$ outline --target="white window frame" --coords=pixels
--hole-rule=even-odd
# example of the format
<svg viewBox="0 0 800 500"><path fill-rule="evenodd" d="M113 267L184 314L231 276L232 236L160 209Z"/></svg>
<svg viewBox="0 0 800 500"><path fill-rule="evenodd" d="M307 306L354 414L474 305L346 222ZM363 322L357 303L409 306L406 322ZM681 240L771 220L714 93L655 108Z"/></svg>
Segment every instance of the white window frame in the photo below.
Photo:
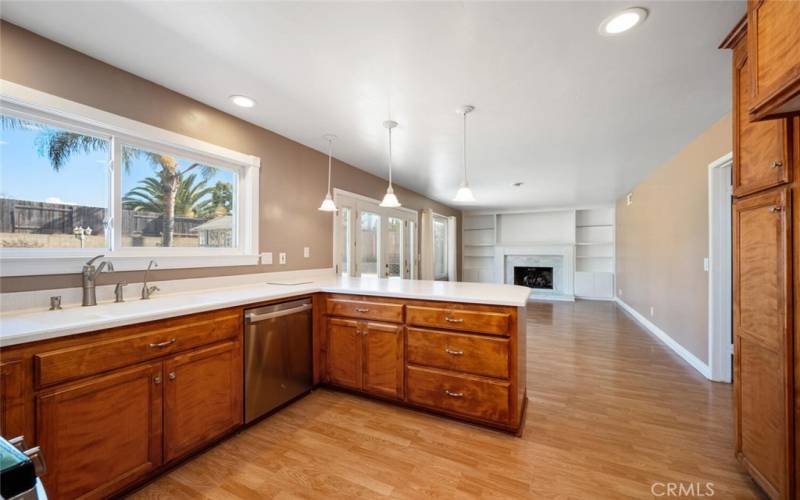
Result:
<svg viewBox="0 0 800 500"><path fill-rule="evenodd" d="M258 244L259 238L259 180L260 158L235 151L77 103L0 79L0 109L3 113L46 123L69 130L95 136L109 138L111 154L110 215L111 227L106 247L65 249L49 248L22 249L14 248L0 248L0 276L38 275L80 272L84 262L95 255L102 254L113 262L116 270L142 270L150 259L157 259L160 268L177 268L257 264L259 260ZM234 210L234 236L237 247L229 248L157 247L121 247L121 228L114 219L122 211L120 184L122 172L120 149L125 144L171 154L235 172L237 176L235 198L237 205Z"/></svg>
<svg viewBox="0 0 800 500"><path fill-rule="evenodd" d="M361 273L357 265L357 229L359 225L360 212L365 211L378 214L381 218L379 226L379 246L377 267L379 278L386 278L385 273L387 242L388 217L398 218L404 221L404 233L408 229L407 222L414 222L414 230L418 232L419 224L419 213L415 210L403 207L395 208L385 208L379 206L380 201L369 197L335 188L333 195L338 210L333 219L333 252L334 264L337 274L341 274L339 267L342 257L341 235L339 231L338 217L342 217L342 207L350 207L351 219L351 241L348 266L350 270L349 277L360 277ZM414 260L408 267L415 273L418 268L419 242L419 236L415 233L414 242L415 250L409 258ZM401 263L401 271L405 279L417 279L415 275L405 278L405 266ZM407 248L401 248L404 258ZM401 279L395 276L388 279Z"/></svg>

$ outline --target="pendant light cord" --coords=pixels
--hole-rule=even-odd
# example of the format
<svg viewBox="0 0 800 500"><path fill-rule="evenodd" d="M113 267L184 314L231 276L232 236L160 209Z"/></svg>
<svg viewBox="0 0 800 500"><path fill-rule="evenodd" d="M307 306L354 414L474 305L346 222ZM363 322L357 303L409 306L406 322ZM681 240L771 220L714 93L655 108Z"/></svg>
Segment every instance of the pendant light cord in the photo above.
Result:
<svg viewBox="0 0 800 500"><path fill-rule="evenodd" d="M329 146L328 150L329 150L328 172L328 187L327 191L329 195L330 193L331 180L332 156L332 139L328 137Z"/></svg>
<svg viewBox="0 0 800 500"><path fill-rule="evenodd" d="M389 186L391 189L392 183L392 128L388 128L389 136L389 140L388 151L389 155L388 159L389 167Z"/></svg>
<svg viewBox="0 0 800 500"><path fill-rule="evenodd" d="M463 166L464 172L463 185L466 186L468 185L467 174L467 135L466 131L467 123L467 111L463 115Z"/></svg>

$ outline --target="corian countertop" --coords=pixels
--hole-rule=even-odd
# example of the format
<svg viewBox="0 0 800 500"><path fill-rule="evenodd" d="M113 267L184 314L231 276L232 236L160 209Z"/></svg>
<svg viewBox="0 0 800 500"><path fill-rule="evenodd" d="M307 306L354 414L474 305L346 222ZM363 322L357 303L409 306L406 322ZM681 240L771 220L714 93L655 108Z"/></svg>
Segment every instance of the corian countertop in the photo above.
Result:
<svg viewBox="0 0 800 500"><path fill-rule="evenodd" d="M280 280L280 284L268 284L266 277L263 283L202 289L174 293L156 294L149 300L136 299L117 304L104 302L92 307L70 306L58 311L43 310L0 313L0 347L9 346L166 318L318 292L373 295L377 296L523 307L527 304L530 288L511 285L368 278L329 277L303 283L298 280Z"/></svg>

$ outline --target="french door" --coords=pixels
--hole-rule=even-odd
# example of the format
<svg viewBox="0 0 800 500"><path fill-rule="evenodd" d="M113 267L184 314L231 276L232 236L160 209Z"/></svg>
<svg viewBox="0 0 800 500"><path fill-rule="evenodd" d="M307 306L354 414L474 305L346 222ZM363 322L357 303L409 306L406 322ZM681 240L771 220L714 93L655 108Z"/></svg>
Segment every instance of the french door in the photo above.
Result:
<svg viewBox="0 0 800 500"><path fill-rule="evenodd" d="M417 231L417 212L409 209L392 209L380 207L377 201L336 190L335 199L338 210L335 216L334 233L334 257L337 274L355 277L366 276L390 278L416 279L418 266Z"/></svg>

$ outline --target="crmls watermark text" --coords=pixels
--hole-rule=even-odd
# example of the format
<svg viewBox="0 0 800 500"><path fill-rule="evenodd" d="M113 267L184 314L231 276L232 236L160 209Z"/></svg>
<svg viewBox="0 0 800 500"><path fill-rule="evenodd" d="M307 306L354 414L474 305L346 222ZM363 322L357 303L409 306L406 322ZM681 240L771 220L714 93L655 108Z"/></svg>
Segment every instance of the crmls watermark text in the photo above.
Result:
<svg viewBox="0 0 800 500"><path fill-rule="evenodd" d="M701 497L713 497L715 494L714 483L710 482L655 482L651 484L651 492L654 497L690 497L694 498Z"/></svg>

